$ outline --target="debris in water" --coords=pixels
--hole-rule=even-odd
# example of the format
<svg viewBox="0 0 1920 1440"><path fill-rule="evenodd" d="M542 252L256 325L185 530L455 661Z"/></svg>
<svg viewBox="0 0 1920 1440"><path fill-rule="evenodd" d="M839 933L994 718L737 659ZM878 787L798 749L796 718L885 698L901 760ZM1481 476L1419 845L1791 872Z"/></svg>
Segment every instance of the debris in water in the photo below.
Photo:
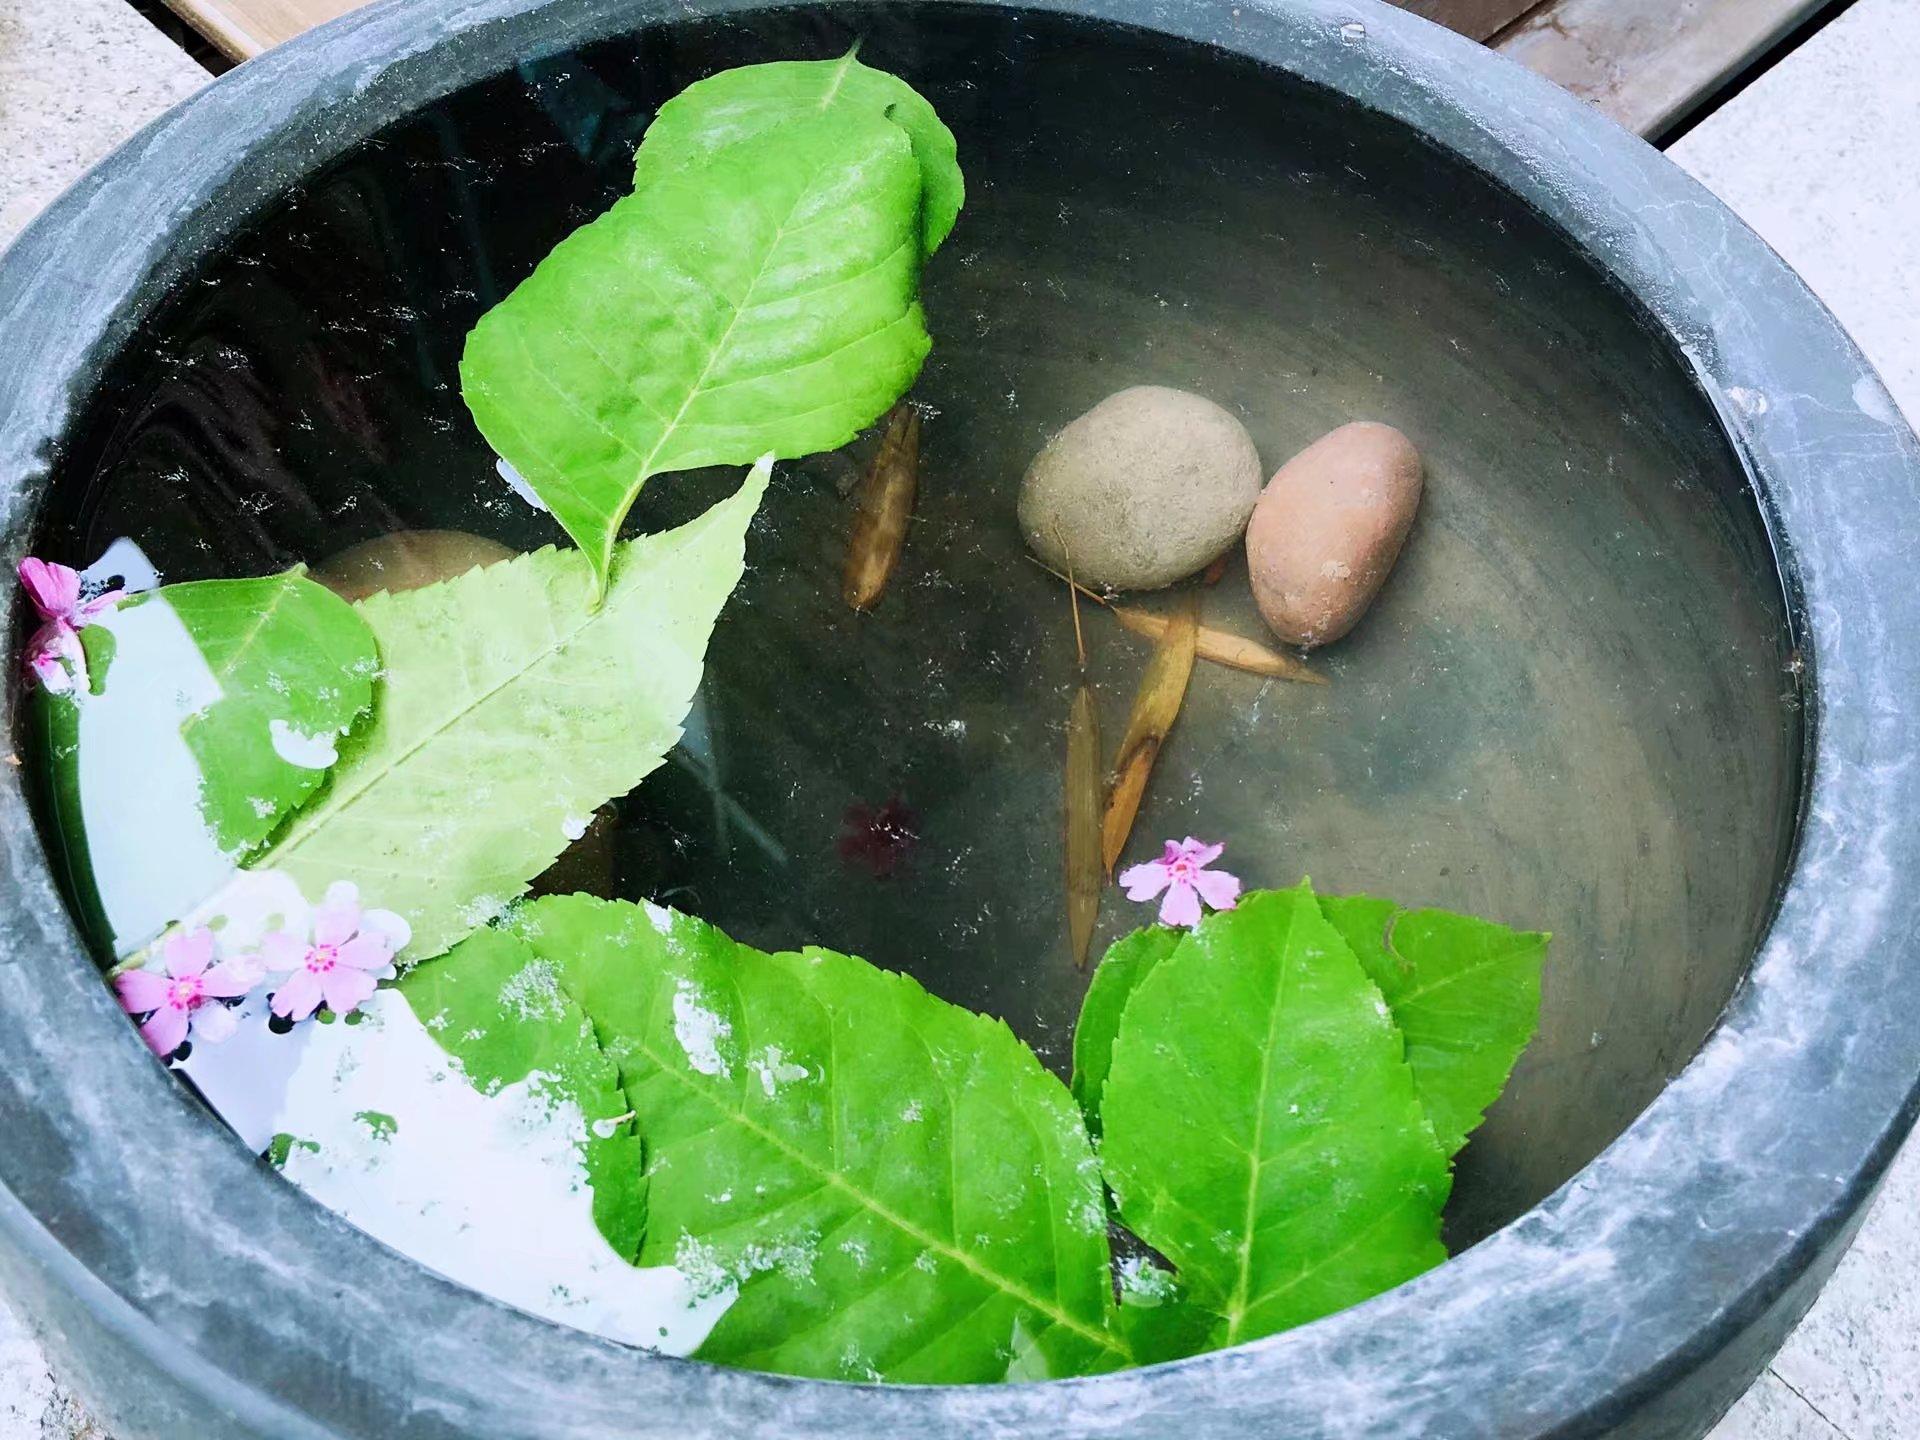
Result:
<svg viewBox="0 0 1920 1440"><path fill-rule="evenodd" d="M908 857L919 841L917 814L903 803L897 792L877 807L862 801L848 806L843 814L843 829L836 848L841 859L849 864L857 864L870 870L875 879L889 879Z"/></svg>
<svg viewBox="0 0 1920 1440"><path fill-rule="evenodd" d="M1127 728L1117 753L1103 817L1101 838L1103 866L1109 877L1126 845L1158 753L1178 715L1196 658L1200 591L1185 594L1159 639L1133 703Z"/></svg>
<svg viewBox="0 0 1920 1440"><path fill-rule="evenodd" d="M1316 685L1328 684L1326 678L1302 662L1251 639L1209 627L1199 626L1196 630L1196 655L1211 662L1260 675ZM1168 616L1137 608L1117 605L1111 607L1113 615L1128 631L1158 641L1176 621Z"/></svg>
<svg viewBox="0 0 1920 1440"><path fill-rule="evenodd" d="M84 578L70 567L28 556L19 563L18 576L43 624L34 633L28 643L27 672L51 694L69 694L88 690L88 657L80 635L102 614L112 610L125 596L118 587L84 598Z"/></svg>
<svg viewBox="0 0 1920 1440"><path fill-rule="evenodd" d="M1076 642L1078 680L1069 709L1063 794L1066 903L1070 942L1075 966L1084 970L1088 960L1093 930L1097 919L1102 881L1100 838L1100 814L1103 800L1098 719L1092 689L1086 677L1086 654L1078 610L1078 590L1069 579L1068 586Z"/></svg>
<svg viewBox="0 0 1920 1440"><path fill-rule="evenodd" d="M1200 659L1268 677L1316 685L1329 684L1326 678L1303 662L1263 644L1233 633L1201 625L1196 630L1196 655ZM1074 584L1076 591L1106 608L1130 632L1158 641L1172 622L1166 615L1145 609L1118 604L1109 597L1082 585ZM1030 555L1033 563L1064 581L1067 577Z"/></svg>
<svg viewBox="0 0 1920 1440"><path fill-rule="evenodd" d="M856 611L870 610L879 601L898 562L917 494L918 451L921 414L911 403L902 400L890 412L880 446L860 486L843 575L843 599Z"/></svg>

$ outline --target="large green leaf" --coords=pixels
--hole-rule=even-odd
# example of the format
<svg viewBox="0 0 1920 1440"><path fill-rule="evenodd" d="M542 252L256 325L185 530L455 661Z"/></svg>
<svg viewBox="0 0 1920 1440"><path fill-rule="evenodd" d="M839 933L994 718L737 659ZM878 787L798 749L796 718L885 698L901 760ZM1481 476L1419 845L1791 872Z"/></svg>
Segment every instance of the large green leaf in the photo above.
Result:
<svg viewBox="0 0 1920 1440"><path fill-rule="evenodd" d="M1236 910L1211 915L1138 983L1123 1016L1101 1102L1103 1162L1124 1222L1177 1265L1182 1284L1196 1302L1220 1317L1215 1343L1234 1344L1309 1321L1390 1288L1444 1260L1438 1221L1450 1184L1448 1165L1419 1101L1401 1040L1381 995L1305 886L1244 896Z"/></svg>
<svg viewBox="0 0 1920 1440"><path fill-rule="evenodd" d="M635 158L634 188L637 192L665 174L697 166L721 148L806 116L832 112L857 112L884 115L907 132L922 176L924 254L931 256L951 230L965 198L955 139L929 103L902 79L862 64L852 50L836 60L776 62L724 70L687 88L660 108Z"/></svg>
<svg viewBox="0 0 1920 1440"><path fill-rule="evenodd" d="M1542 971L1550 935L1523 932L1471 917L1433 909L1410 910L1374 897L1319 897L1323 915L1338 929L1385 998L1402 1033L1418 1092L1446 1155L1457 1152L1498 1095L1537 1025Z"/></svg>
<svg viewBox="0 0 1920 1440"><path fill-rule="evenodd" d="M338 879L357 883L363 903L398 911L412 926L411 959L430 958L500 911L554 860L597 806L634 788L678 741L715 619L742 572L745 533L766 486L771 460L760 462L737 493L685 527L624 543L604 605L592 609L593 575L580 552L547 550L514 558L426 588L370 597L358 607L376 636L384 669L373 717L345 746L328 788L296 816L256 867L279 867L315 897Z"/></svg>
<svg viewBox="0 0 1920 1440"><path fill-rule="evenodd" d="M94 874L85 825L80 782L80 702L73 695L55 694L37 686L22 706L40 767L35 775L37 792L55 834L48 855L70 905L77 911L85 935L97 946L110 947L113 936ZM88 656L92 684L101 684L102 673Z"/></svg>
<svg viewBox="0 0 1920 1440"><path fill-rule="evenodd" d="M630 1263L637 1258L646 1227L644 1147L634 1128L616 1067L598 1046L591 1023L559 984L555 967L508 933L483 929L459 946L458 964L445 960L414 967L398 982L412 1009L476 1087L488 1093L537 1073L545 1087L576 1102L587 1126L578 1141L593 1197L594 1223L617 1252Z"/></svg>
<svg viewBox="0 0 1920 1440"><path fill-rule="evenodd" d="M716 151L701 165L667 171L564 240L509 297L486 314L469 336L460 371L467 403L488 442L520 472L604 577L620 525L643 484L658 473L774 455L793 458L842 445L895 401L916 376L930 344L918 300L921 173L904 130L875 112L837 110L780 125Z"/></svg>
<svg viewBox="0 0 1920 1440"><path fill-rule="evenodd" d="M1499 1094L1538 1024L1541 976L1551 935L1519 931L1476 918L1436 909L1408 909L1393 901L1365 896L1317 896L1323 915L1338 929L1385 998L1404 1039L1417 1090L1445 1152L1455 1155ZM1073 1089L1098 1134L1100 1096L1123 1009L1144 975L1172 952L1180 933L1153 925L1116 940L1094 973L1075 1029Z"/></svg>
<svg viewBox="0 0 1920 1440"><path fill-rule="evenodd" d="M1072 1098L1002 1024L934 999L909 978L824 950L766 955L736 944L706 923L670 912L578 896L537 901L518 911L513 925L593 1020L603 1048L615 1059L647 1144L650 1218L642 1263L674 1263L712 1291L738 1284L740 1294L699 1352L705 1358L800 1375L913 1382L960 1382L1085 1373L1126 1363L1126 1344L1111 1331L1109 1255L1099 1173Z"/></svg>
<svg viewBox="0 0 1920 1440"><path fill-rule="evenodd" d="M368 708L379 663L372 633L353 607L295 570L263 578L198 581L169 585L128 603L169 607L199 649L218 688L218 699L183 718L179 727L202 772L202 813L220 847L239 858L258 848L321 783L336 758L337 743Z"/></svg>
<svg viewBox="0 0 1920 1440"><path fill-rule="evenodd" d="M1099 1112L1103 1088L1111 1066L1113 1045L1120 1028L1123 1013L1137 986L1158 964L1172 954L1184 936L1183 930L1152 924L1114 941L1096 968L1084 998L1073 1036L1071 1090L1084 1111L1091 1132L1100 1134Z"/></svg>

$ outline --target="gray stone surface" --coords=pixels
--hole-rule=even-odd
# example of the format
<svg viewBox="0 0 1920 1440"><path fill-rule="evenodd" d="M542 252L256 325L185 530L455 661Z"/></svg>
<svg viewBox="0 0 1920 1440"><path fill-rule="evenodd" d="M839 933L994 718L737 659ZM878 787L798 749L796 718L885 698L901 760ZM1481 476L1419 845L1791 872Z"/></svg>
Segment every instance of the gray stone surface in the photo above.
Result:
<svg viewBox="0 0 1920 1440"><path fill-rule="evenodd" d="M208 74L122 0L0 0L0 158L0 249L4 247L27 221L90 165L157 114L205 85Z"/></svg>
<svg viewBox="0 0 1920 1440"><path fill-rule="evenodd" d="M1794 267L1848 328L1909 418L1920 416L1920 170L1909 161L1920 144L1920 5L1911 0L1861 0L1670 149L1669 154L1722 198ZM1767 1375L1717 1429L1712 1440L1906 1440L1920 1434L1920 1146L1911 1143L1892 1172L1859 1239Z"/></svg>
<svg viewBox="0 0 1920 1440"><path fill-rule="evenodd" d="M1793 266L1846 326L1910 418L1920 414L1920 173L1912 159L1920 131L1920 6L1912 0L1860 0L1672 147L1668 154L1723 199Z"/></svg>
<svg viewBox="0 0 1920 1440"><path fill-rule="evenodd" d="M1909 1144L1889 1175L1862 1232L1811 1310L1760 1380L1713 1432L1709 1440L1910 1440L1920 1433L1920 1144Z"/></svg>
<svg viewBox="0 0 1920 1440"><path fill-rule="evenodd" d="M1909 1144L1865 1228L1811 1313L1773 1363L1772 1371L1809 1407L1852 1440L1910 1440L1920 1433L1920 1145Z"/></svg>
<svg viewBox="0 0 1920 1440"><path fill-rule="evenodd" d="M108 1440L87 1415L83 1406L52 1376L47 1362L17 1315L0 1299L0 1440Z"/></svg>
<svg viewBox="0 0 1920 1440"><path fill-rule="evenodd" d="M43 206L96 161L156 115L202 87L210 76L122 0L0 0L0 248L4 248ZM60 1385L20 1320L0 1298L0 1440L103 1440L79 1403Z"/></svg>
<svg viewBox="0 0 1920 1440"><path fill-rule="evenodd" d="M1714 1432L1710 1440L1847 1440L1843 1434L1824 1419L1772 1371L1767 1371L1747 1392Z"/></svg>

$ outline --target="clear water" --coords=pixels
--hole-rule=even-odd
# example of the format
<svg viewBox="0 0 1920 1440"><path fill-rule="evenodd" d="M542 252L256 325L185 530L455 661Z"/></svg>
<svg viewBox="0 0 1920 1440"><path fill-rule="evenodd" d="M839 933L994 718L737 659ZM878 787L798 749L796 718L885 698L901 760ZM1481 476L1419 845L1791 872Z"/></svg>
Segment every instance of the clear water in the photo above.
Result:
<svg viewBox="0 0 1920 1440"><path fill-rule="evenodd" d="M1451 1238L1468 1242L1537 1201L1617 1134L1696 1048L1743 971L1790 841L1801 727L1790 634L1764 530L1709 409L1673 352L1567 243L1512 198L1360 108L1215 53L1061 19L943 8L937 28L898 8L863 11L864 60L910 77L958 133L970 202L924 282L936 349L913 397L927 407L920 501L903 562L877 612L854 616L838 598L852 484L871 442L779 468L680 750L566 858L560 887L661 899L771 948L813 939L913 973L946 999L1000 1015L1062 1071L1085 977L1070 964L1062 909L1060 771L1074 651L1061 587L1024 560L1012 503L1025 463L1050 432L1120 386L1153 382L1199 390L1244 419L1269 470L1332 426L1363 417L1397 424L1425 451L1428 497L1398 572L1362 628L1317 660L1333 684L1309 689L1201 665L1135 831L1140 853L1170 834L1222 838L1247 882L1375 891L1556 932L1540 1033L1504 1099L1462 1160ZM501 482L459 399L454 368L465 330L563 235L618 197L652 106L710 69L762 58L840 54L852 30L800 10L737 27L681 27L534 63L426 110L268 210L131 342L66 450L41 552L78 562L129 539L166 579L264 573L406 529L455 529L523 550L562 538ZM1104 733L1118 736L1147 652L1144 642L1086 614ZM650 530L687 518L738 480L730 471L655 480L632 522ZM1261 635L1239 565L1207 597L1207 623ZM1096 945L1148 918L1109 890Z"/></svg>

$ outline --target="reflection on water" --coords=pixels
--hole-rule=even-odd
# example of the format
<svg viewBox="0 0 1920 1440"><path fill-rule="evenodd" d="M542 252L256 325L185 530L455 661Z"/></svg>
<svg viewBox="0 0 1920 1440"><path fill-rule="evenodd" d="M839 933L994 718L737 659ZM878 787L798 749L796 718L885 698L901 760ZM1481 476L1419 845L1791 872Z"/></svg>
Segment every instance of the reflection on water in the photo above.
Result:
<svg viewBox="0 0 1920 1440"><path fill-rule="evenodd" d="M556 1098L530 1077L483 1095L450 1067L445 1053L398 992L387 991L370 1004L362 1023L317 1025L273 1123L282 1134L326 1137L327 1144L289 1146L282 1164L287 1177L351 1222L427 1267L524 1310L618 1340L677 1354L691 1353L735 1296L731 1286L698 1299L686 1277L672 1267L635 1268L616 1253L594 1225L591 1193L575 1142L585 1123L573 1102Z"/></svg>
<svg viewBox="0 0 1920 1440"><path fill-rule="evenodd" d="M154 597L107 612L98 620L117 640L102 692L79 707L77 775L87 855L109 933L103 938L117 957L147 945L164 927L219 889L235 869L233 860L220 849L201 814L201 769L180 730L183 721L220 699L221 688L184 624L164 599ZM130 589L151 586L154 574L136 545L121 539L90 570L124 575Z"/></svg>

